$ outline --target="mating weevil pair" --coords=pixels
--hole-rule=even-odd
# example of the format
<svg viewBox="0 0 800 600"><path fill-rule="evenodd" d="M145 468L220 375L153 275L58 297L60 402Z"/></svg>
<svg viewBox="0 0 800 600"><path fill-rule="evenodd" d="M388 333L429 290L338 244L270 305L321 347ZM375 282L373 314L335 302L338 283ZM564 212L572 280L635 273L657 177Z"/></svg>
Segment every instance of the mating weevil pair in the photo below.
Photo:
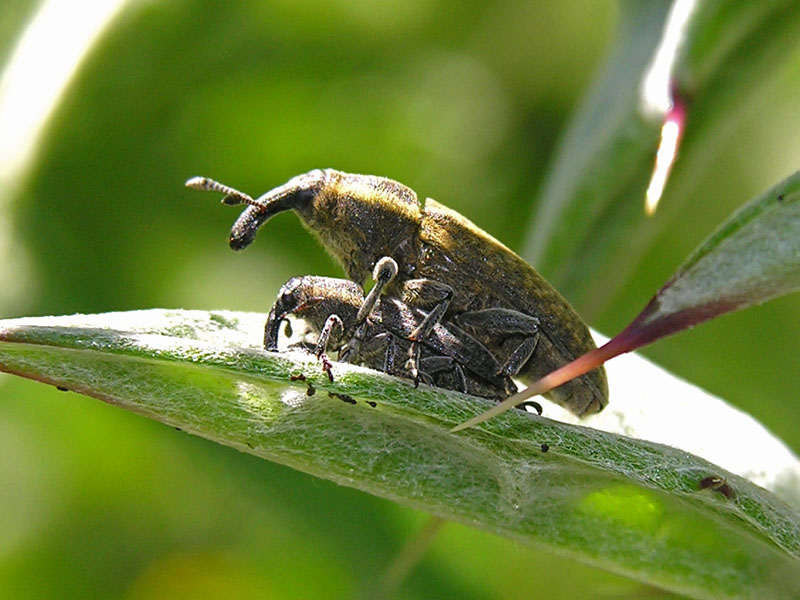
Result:
<svg viewBox="0 0 800 600"><path fill-rule="evenodd" d="M420 201L413 190L387 178L350 174L328 169L302 174L256 199L206 178L193 178L185 185L195 189L218 191L224 194L223 204L248 204L232 228L229 243L236 251L252 243L260 226L277 213L293 209L307 227L316 234L329 252L342 264L350 280L362 286L378 261L387 256L397 262L398 272L384 292L409 307L427 310L423 334L440 321L466 330L524 382L534 381L595 347L588 329L563 297L519 256L456 212L430 199ZM608 394L605 370L600 367L549 392L549 398L580 416L600 411L607 403ZM534 322L538 334L528 335ZM526 346L518 337L529 338Z"/></svg>

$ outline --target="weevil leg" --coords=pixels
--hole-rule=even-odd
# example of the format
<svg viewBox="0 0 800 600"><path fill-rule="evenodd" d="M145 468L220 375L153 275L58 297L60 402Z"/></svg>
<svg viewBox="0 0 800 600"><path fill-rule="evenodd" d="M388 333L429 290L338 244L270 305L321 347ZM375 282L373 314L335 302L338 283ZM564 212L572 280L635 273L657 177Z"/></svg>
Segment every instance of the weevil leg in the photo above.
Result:
<svg viewBox="0 0 800 600"><path fill-rule="evenodd" d="M353 326L354 329L358 327L365 322L368 316L377 303L381 294L392 281L395 277L398 271L398 266L395 260L390 257L386 256L377 261L373 269L373 278L375 284L365 298L356 316Z"/></svg>
<svg viewBox="0 0 800 600"><path fill-rule="evenodd" d="M413 342L420 342L426 337L437 323L440 322L448 307L453 297L453 291L451 287L447 292L445 298L431 310L416 329L411 333L410 338Z"/></svg>
<svg viewBox="0 0 800 600"><path fill-rule="evenodd" d="M387 334L387 344L384 362L384 372L391 375L395 374L395 366L396 350L397 346L395 337L393 335Z"/></svg>
<svg viewBox="0 0 800 600"><path fill-rule="evenodd" d="M331 314L326 320L322 329L319 335L318 341L314 353L317 359L321 361L322 369L327 375L332 383L334 379L332 372L332 365L326 353L329 340L334 326L338 326L340 330L344 328L341 318L335 314Z"/></svg>
<svg viewBox="0 0 800 600"><path fill-rule="evenodd" d="M364 327L358 329L349 343L342 348L339 357L340 361L355 364L367 364L371 366L376 364L375 360L382 360L382 370L392 375L394 368L394 359L396 351L396 345L394 336L387 332L378 333L368 338L364 339Z"/></svg>
<svg viewBox="0 0 800 600"><path fill-rule="evenodd" d="M539 318L511 309L496 307L466 312L456 315L454 319L461 327L466 326L478 328L490 328L502 333L515 333L527 335L532 335L539 332Z"/></svg>
<svg viewBox="0 0 800 600"><path fill-rule="evenodd" d="M364 341L364 328L363 325L357 328L350 338L342 347L339 352L339 361L356 364L361 360L362 352L362 344Z"/></svg>
<svg viewBox="0 0 800 600"><path fill-rule="evenodd" d="M451 286L434 280L426 279L411 279L403 283L402 290L402 298L405 303L411 306L424 307L432 307L430 311L420 324L412 331L408 338L412 343L409 349L409 362L413 365L409 370L416 373L414 382L418 383L419 343L425 339L437 323L439 323L447 310L455 292Z"/></svg>
<svg viewBox="0 0 800 600"><path fill-rule="evenodd" d="M401 294L402 301L410 306L430 310L427 316L411 334L412 341L420 341L429 333L435 324L439 322L447 310L455 292L451 286L431 279L410 279L402 283Z"/></svg>
<svg viewBox="0 0 800 600"><path fill-rule="evenodd" d="M459 391L467 394L468 390L465 373L461 366L457 363L454 363L454 370L455 374L459 387Z"/></svg>
<svg viewBox="0 0 800 600"><path fill-rule="evenodd" d="M538 333L524 339L503 364L498 374L510 377L517 374L527 362L534 352L538 342Z"/></svg>
<svg viewBox="0 0 800 600"><path fill-rule="evenodd" d="M360 348L364 340L366 321L386 287L396 276L398 268L396 261L388 256L377 261L373 270L374 286L364 299L353 321L345 335L347 341L340 353L340 360L353 363L358 362L361 353Z"/></svg>
<svg viewBox="0 0 800 600"><path fill-rule="evenodd" d="M338 357L339 362L342 362L352 364L356 364L358 352L354 347L349 344L346 344L340 349Z"/></svg>
<svg viewBox="0 0 800 600"><path fill-rule="evenodd" d="M511 376L519 372L535 351L538 342L539 330L539 319L530 315L510 309L496 307L463 313L455 316L454 321L460 326L476 332L481 332L481 337L490 336L494 334L502 334L507 335L514 334L524 336L522 341L501 366L498 375Z"/></svg>
<svg viewBox="0 0 800 600"><path fill-rule="evenodd" d="M426 384L430 386L435 387L435 383L432 377L427 373L423 371L419 371L419 380Z"/></svg>
<svg viewBox="0 0 800 600"><path fill-rule="evenodd" d="M516 406L517 409L525 410L528 413L527 408L532 408L541 416L543 412L543 408L542 408L541 404L536 401L528 400Z"/></svg>
<svg viewBox="0 0 800 600"><path fill-rule="evenodd" d="M446 356L429 356L424 358L420 359L420 368L430 375L451 371L458 366L456 362L452 357Z"/></svg>
<svg viewBox="0 0 800 600"><path fill-rule="evenodd" d="M430 386L437 386L432 375L427 369L426 367L420 366L419 367L414 378L414 383L415 387L418 387L419 383L422 382ZM424 362L425 358L420 361L420 365Z"/></svg>
<svg viewBox="0 0 800 600"><path fill-rule="evenodd" d="M405 368L409 373L414 382L414 388L418 387L422 377L419 367L420 363L421 347L417 342L412 342L408 351L408 360L406 361Z"/></svg>
<svg viewBox="0 0 800 600"><path fill-rule="evenodd" d="M420 369L430 376L444 372L453 372L455 379L455 385L454 390L464 393L468 393L466 377L460 364L454 358L447 356L431 356L420 360Z"/></svg>

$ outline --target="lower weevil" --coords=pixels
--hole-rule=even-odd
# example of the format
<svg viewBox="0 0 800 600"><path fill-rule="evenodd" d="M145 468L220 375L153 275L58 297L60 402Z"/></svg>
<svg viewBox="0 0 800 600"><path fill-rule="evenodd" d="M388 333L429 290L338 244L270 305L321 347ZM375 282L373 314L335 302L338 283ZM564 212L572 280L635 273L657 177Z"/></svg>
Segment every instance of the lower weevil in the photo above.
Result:
<svg viewBox="0 0 800 600"><path fill-rule="evenodd" d="M370 302L370 296L364 297L361 288L352 281L325 277L305 276L292 278L282 286L265 326L265 348L277 351L280 325L289 314L302 318L316 338L311 344L325 371L331 376L327 351L338 351L340 360L364 365L374 369L423 381L432 385L497 400L504 399L516 391L516 386L489 350L471 336L451 323L434 323L422 341L413 341L414 332L427 320L428 313L407 306L395 298L384 296L375 302ZM411 355L403 367L397 364L397 358ZM360 322L359 315L366 313Z"/></svg>

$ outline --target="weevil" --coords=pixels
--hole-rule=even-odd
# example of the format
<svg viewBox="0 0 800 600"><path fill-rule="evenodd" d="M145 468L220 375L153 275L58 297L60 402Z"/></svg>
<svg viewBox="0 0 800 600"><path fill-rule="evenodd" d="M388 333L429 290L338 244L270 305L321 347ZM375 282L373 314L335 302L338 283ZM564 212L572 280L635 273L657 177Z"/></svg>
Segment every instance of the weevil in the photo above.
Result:
<svg viewBox="0 0 800 600"><path fill-rule="evenodd" d="M349 280L314 276L303 276L290 279L282 286L265 326L264 344L268 350L278 350L280 324L291 314L304 319L313 336L310 346L323 363L323 369L330 373L331 366L326 357L328 351L338 351L340 359L416 380L420 379L432 385L497 400L504 399L516 391L516 386L497 359L484 345L452 323L438 322L432 325L430 333L417 343L413 339L413 334L429 315L423 311L406 305L396 298L371 293L365 297L359 285ZM393 260L385 258L376 265L376 279L380 281L381 266ZM412 358L403 366L396 365L396 358L411 354Z"/></svg>
<svg viewBox="0 0 800 600"><path fill-rule="evenodd" d="M428 327L441 318L467 330L499 357L521 362L517 377L529 383L596 347L587 328L572 307L537 271L507 247L461 215L431 199L420 200L413 190L395 181L377 176L350 174L326 168L302 174L255 199L243 193L205 177L196 177L186 182L187 187L224 193L223 203L229 205L248 204L231 229L229 245L238 251L253 242L259 228L275 214L292 209L343 267L349 279L362 285L377 261L388 255L399 265L398 275L385 291L410 306L430 309ZM599 412L609 401L605 370L600 367L549 392L548 397L577 415ZM530 327L530 318L536 319L539 336L532 354L504 341L503 333L515 334Z"/></svg>

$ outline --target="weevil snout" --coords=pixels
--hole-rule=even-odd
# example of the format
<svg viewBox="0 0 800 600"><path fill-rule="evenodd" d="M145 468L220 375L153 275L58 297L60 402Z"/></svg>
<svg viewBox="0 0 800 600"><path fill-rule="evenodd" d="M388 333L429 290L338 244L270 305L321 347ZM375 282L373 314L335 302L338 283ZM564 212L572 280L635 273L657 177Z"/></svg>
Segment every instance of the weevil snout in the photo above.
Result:
<svg viewBox="0 0 800 600"><path fill-rule="evenodd" d="M285 184L266 193L251 202L244 200L249 206L234 223L229 236L229 246L235 250L240 250L252 243L260 227L274 215L287 210L294 210L301 214L307 211L313 200L324 184L325 178L325 170L314 170L293 178ZM225 199L236 200L236 196L228 195Z"/></svg>
<svg viewBox="0 0 800 600"><path fill-rule="evenodd" d="M302 302L301 296L304 289L302 277L294 277L285 283L280 289L277 300L270 310L264 333L264 345L267 350L272 351L276 351L278 347L278 341L280 325L289 313L293 313Z"/></svg>
<svg viewBox="0 0 800 600"><path fill-rule="evenodd" d="M195 177L188 180L185 185L193 189L221 192L226 194L221 203L229 205L245 204L249 205L234 223L229 236L229 246L235 250L241 250L252 243L260 227L274 215L287 210L294 210L301 214L307 211L313 200L326 181L326 171L317 169L293 178L283 185L271 190L255 199L244 193L206 177Z"/></svg>

